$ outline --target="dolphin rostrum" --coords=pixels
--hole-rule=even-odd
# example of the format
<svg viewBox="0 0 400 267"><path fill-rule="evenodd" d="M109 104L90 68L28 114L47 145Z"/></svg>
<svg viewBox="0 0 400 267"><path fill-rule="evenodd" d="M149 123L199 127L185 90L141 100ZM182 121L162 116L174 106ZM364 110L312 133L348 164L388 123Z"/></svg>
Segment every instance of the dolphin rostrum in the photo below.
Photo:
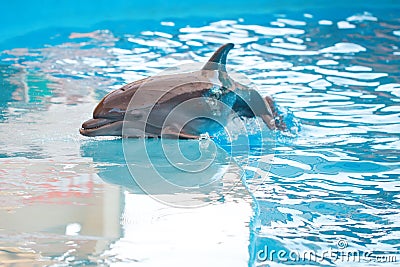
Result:
<svg viewBox="0 0 400 267"><path fill-rule="evenodd" d="M81 134L87 136L113 136L136 137L165 137L187 139L197 139L210 128L216 125L226 125L230 113L234 113L240 117L260 117L267 126L273 130L278 129L282 130L286 128L276 111L272 100L269 96L262 98L257 91L232 79L227 73L225 66L228 53L234 46L231 42L220 47L200 70L174 74L157 75L133 82L125 85L121 88L111 92L102 99L93 112L93 118L83 123L80 129Z"/></svg>

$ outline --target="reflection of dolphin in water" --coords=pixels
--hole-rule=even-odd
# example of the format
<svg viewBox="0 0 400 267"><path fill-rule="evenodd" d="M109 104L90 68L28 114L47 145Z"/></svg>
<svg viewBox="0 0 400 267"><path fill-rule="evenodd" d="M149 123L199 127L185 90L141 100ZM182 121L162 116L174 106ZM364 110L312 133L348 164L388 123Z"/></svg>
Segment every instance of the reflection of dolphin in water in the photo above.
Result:
<svg viewBox="0 0 400 267"><path fill-rule="evenodd" d="M130 139L124 145L121 138L114 140L99 140L95 142L86 142L81 147L81 153L83 157L91 157L96 165L99 176L106 182L122 186L134 193L161 196L165 200L170 195L172 199L178 193L187 193L198 203L204 203L223 199L227 196L248 195L241 182L243 171L229 156L224 150L216 146L213 142L208 140L198 141L182 140L140 139ZM172 193L165 183L177 185L178 189L174 188ZM175 142L179 142L179 150L174 149ZM196 170L190 170L194 166L201 166ZM160 178L154 177L154 173L158 173ZM190 160L185 164L185 158ZM143 181L149 181L144 186ZM130 151L125 151L128 146ZM169 152L163 153L162 149ZM145 143L145 149L142 148Z"/></svg>
<svg viewBox="0 0 400 267"><path fill-rule="evenodd" d="M134 192L141 192L136 184L130 175L129 170L126 165L123 152L122 143L120 139L114 140L101 140L94 142L86 142L81 145L81 157L92 158L97 170L97 174L106 182L122 186L129 188Z"/></svg>
<svg viewBox="0 0 400 267"><path fill-rule="evenodd" d="M201 70L165 75L154 76L130 83L117 90L111 92L102 99L93 112L93 118L83 123L79 133L88 136L110 135L132 137L176 137L184 139L196 139L216 122L220 125L226 125L230 112L242 117L260 117L270 129L284 129L284 124L275 122L278 118L271 97L262 98L257 91L232 79L227 73L225 66L228 52L233 48L234 44L226 44L219 48ZM178 106L188 101L188 105L182 108L169 117ZM216 102L223 105L219 107Z"/></svg>

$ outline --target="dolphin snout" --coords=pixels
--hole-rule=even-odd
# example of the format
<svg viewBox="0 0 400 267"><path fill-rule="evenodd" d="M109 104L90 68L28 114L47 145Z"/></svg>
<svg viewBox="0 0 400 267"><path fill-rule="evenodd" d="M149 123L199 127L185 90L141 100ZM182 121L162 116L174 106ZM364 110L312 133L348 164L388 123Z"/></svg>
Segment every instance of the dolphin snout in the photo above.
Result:
<svg viewBox="0 0 400 267"><path fill-rule="evenodd" d="M86 121L82 124L82 128L87 129L91 129L99 127L110 123L114 121L113 120L102 118L99 118L95 119L90 119Z"/></svg>
<svg viewBox="0 0 400 267"><path fill-rule="evenodd" d="M115 120L103 118L97 118L93 119L90 119L84 122L79 130L79 131L82 135L89 136L110 135L115 135L119 136L122 135L122 128L123 122L120 120Z"/></svg>

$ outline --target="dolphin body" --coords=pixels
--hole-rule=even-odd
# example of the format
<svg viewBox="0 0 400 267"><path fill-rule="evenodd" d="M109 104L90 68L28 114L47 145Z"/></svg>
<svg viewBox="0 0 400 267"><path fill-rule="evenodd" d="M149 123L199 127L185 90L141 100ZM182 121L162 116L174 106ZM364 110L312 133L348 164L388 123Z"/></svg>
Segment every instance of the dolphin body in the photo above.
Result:
<svg viewBox="0 0 400 267"><path fill-rule="evenodd" d="M230 113L234 112L237 116L251 118L256 116L261 118L270 129L284 129L284 124L280 122L271 97L262 98L257 91L235 81L227 74L225 66L228 52L233 48L233 44L229 43L220 47L213 55L201 70L182 73L153 76L127 84L120 88L109 93L102 99L93 112L93 118L83 123L80 129L81 134L87 136L157 137L188 139L199 139L202 134L215 127L226 125Z"/></svg>

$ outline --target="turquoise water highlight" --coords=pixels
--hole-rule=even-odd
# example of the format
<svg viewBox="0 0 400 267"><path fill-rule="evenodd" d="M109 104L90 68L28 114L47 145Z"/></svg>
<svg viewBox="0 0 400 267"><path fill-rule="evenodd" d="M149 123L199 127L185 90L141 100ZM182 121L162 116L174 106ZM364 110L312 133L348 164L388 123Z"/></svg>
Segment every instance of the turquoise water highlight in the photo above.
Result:
<svg viewBox="0 0 400 267"><path fill-rule="evenodd" d="M154 266L158 264L193 265L236 266L323 265L355 265L354 261L321 257L325 251L356 251L361 254L370 251L383 258L363 258L361 264L394 266L380 261L400 261L399 168L400 31L399 8L351 8L347 10L310 9L306 12L286 11L254 15L243 15L226 18L173 18L166 20L132 20L103 22L88 28L45 28L22 37L4 42L1 54L0 137L1 176L0 258L7 264L23 260L21 266L39 260L48 265L117 264ZM237 45L228 58L228 65L245 74L257 85L261 94L273 96L290 129L290 134L278 136L274 151L253 151L252 158L269 164L241 170L246 159L234 154L236 163L227 166L236 180L242 173L251 192L241 186L206 209L184 211L166 208L146 198L133 183L125 163L120 139L99 138L93 139L80 136L77 130L82 122L91 116L94 105L108 92L128 82L152 75L176 64L205 61L217 47L227 41ZM300 253L311 250L320 257L312 261L292 260L287 256L292 251ZM265 248L287 252L283 259L263 257ZM263 176L261 185L254 172Z"/></svg>

